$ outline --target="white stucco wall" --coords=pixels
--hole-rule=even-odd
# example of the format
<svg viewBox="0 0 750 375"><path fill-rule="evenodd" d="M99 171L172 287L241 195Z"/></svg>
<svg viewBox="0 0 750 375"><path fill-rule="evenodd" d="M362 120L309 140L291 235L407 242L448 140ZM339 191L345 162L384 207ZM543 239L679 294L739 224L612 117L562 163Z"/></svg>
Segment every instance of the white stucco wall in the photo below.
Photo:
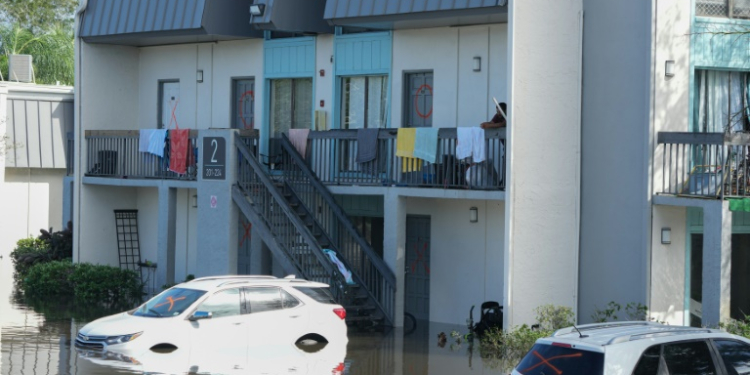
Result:
<svg viewBox="0 0 750 375"><path fill-rule="evenodd" d="M197 266L196 262L197 248L196 244L197 228L197 208L193 206L193 196L197 194L196 189L177 189L176 208L175 239L175 281L183 281L188 274L195 275Z"/></svg>
<svg viewBox="0 0 750 375"><path fill-rule="evenodd" d="M79 220L74 227L74 240L79 246L74 246L72 260L97 264L103 264L115 266L119 266L117 239L114 213L114 209L132 209L137 207L138 193L136 188L89 185L81 185L82 195L77 206L86 208Z"/></svg>
<svg viewBox="0 0 750 375"><path fill-rule="evenodd" d="M221 42L213 45L213 67L211 74L213 78L212 105L212 128L231 128L231 98L232 92L231 81L232 77L253 77L255 81L255 97L255 129L260 129L264 96L263 73L263 40L247 40L245 41Z"/></svg>
<svg viewBox="0 0 750 375"><path fill-rule="evenodd" d="M405 73L432 70L434 76L433 93L433 127L477 126L492 117L495 112L492 97L496 97L500 101L507 101L507 24L465 27L398 30L393 32L393 39L391 103L391 127L401 127L403 116ZM481 72L472 71L473 59L476 55L481 58Z"/></svg>
<svg viewBox="0 0 750 375"><path fill-rule="evenodd" d="M510 156L507 162L508 173L511 177L506 188L505 233L505 327L534 323L535 309L541 305L552 304L577 308L579 233L580 114L581 50L582 46L581 23L582 4L580 0L561 1L549 0L545 1L514 1L509 3L509 33L510 65L509 70L510 118L508 132Z"/></svg>
<svg viewBox="0 0 750 375"><path fill-rule="evenodd" d="M8 168L5 171L5 182L0 182L0 205L6 213L0 217L0 256L7 257L13 249L17 240L31 236L36 237L40 234L39 230L52 228L55 232L63 229L62 217L63 185L64 170L54 169Z"/></svg>
<svg viewBox="0 0 750 375"><path fill-rule="evenodd" d="M479 307L484 300L502 301L503 289L503 249L504 205L502 201L427 199L406 197L407 215L427 215L431 217L430 240L430 321L453 324L465 324L471 306L476 305L474 318L478 320ZM477 207L479 212L479 220L476 224L469 221L469 211L471 207Z"/></svg>
<svg viewBox="0 0 750 375"><path fill-rule="evenodd" d="M658 321L664 321L672 325L690 324L685 319L686 244L687 240L686 226L687 222L687 208L683 207L655 205L653 209L653 221L651 245L651 266L652 272L650 301L648 305L650 309L650 316ZM671 244L661 244L661 232L661 228L671 228Z"/></svg>
<svg viewBox="0 0 750 375"><path fill-rule="evenodd" d="M138 209L138 224L140 251L142 261L148 260L152 262L157 262L158 248L157 243L158 239L159 205L159 192L157 188L136 188L136 205L133 207L122 206L123 209Z"/></svg>

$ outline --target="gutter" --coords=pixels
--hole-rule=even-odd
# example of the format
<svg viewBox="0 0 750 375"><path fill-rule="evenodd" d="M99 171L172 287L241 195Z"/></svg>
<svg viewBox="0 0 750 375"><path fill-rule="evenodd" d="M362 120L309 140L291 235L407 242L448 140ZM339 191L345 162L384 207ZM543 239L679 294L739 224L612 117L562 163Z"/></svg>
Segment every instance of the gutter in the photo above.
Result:
<svg viewBox="0 0 750 375"><path fill-rule="evenodd" d="M82 83L81 69L82 59L82 43L79 35L82 22L82 18L88 4L88 0L80 0L79 6L76 11L75 26L75 46L77 57L75 67L74 92L75 107L74 116L74 162L75 168L73 192L74 200L73 211L71 219L74 224L73 249L73 258L74 262L80 262L80 246L81 230L80 226L81 206L81 195L82 173L83 167L81 157L83 128L81 119L82 113L82 95L81 91Z"/></svg>

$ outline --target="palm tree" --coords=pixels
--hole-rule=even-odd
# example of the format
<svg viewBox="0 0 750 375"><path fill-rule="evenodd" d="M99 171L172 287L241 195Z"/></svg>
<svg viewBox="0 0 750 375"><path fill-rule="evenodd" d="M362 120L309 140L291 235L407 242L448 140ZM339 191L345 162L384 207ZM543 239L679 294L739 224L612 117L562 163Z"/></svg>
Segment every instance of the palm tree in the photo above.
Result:
<svg viewBox="0 0 750 375"><path fill-rule="evenodd" d="M73 31L63 26L54 27L46 31L35 34L29 30L16 25L0 25L0 71L6 80L12 79L8 76L8 57L13 54L28 54L33 56L33 67L36 82L42 84L55 84L58 80L61 84L72 85L74 81L74 36Z"/></svg>

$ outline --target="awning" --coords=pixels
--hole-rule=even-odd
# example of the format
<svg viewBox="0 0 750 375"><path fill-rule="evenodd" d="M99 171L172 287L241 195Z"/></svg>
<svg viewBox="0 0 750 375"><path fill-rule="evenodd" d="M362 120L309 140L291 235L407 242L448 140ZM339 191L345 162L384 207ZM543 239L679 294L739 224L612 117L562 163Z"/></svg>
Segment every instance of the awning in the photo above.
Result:
<svg viewBox="0 0 750 375"><path fill-rule="evenodd" d="M379 29L406 29L496 23L507 22L507 0L327 0L324 17L331 25Z"/></svg>
<svg viewBox="0 0 750 375"><path fill-rule="evenodd" d="M324 12L326 5L326 0L256 0L254 4L264 6L262 16L252 16L250 23L259 29L295 33L309 34L334 33L334 28L323 19Z"/></svg>
<svg viewBox="0 0 750 375"><path fill-rule="evenodd" d="M249 23L250 18L249 7L253 0L89 0L79 31L80 36L86 43L95 43L142 46L188 43L256 38L262 38L262 31L254 29Z"/></svg>

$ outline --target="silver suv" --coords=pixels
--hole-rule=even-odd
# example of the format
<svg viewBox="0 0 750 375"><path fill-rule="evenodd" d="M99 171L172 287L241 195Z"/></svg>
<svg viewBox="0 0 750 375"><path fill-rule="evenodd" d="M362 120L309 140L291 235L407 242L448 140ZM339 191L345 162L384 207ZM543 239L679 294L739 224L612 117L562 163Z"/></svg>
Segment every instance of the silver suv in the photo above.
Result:
<svg viewBox="0 0 750 375"><path fill-rule="evenodd" d="M750 374L750 340L718 330L677 326L670 326L647 322L623 322L582 325L559 330L549 337L537 340L534 346L513 371L513 375L561 375L566 374L589 375L672 375L676 374L693 375L733 375Z"/></svg>

